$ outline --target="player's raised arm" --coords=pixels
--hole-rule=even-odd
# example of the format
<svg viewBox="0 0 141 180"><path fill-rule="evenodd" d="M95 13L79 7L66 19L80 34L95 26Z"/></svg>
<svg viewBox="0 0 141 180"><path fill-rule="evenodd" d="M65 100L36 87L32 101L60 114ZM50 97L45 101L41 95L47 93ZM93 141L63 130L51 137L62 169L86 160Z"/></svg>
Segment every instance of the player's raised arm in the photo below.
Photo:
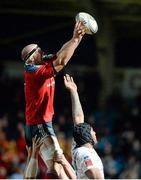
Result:
<svg viewBox="0 0 141 180"><path fill-rule="evenodd" d="M58 73L65 65L66 65L72 56L75 50L79 44L82 39L82 38L85 33L85 28L83 24L81 22L77 21L75 25L73 33L73 37L67 42L63 45L61 49L57 52L57 59L53 62L54 66L54 67Z"/></svg>
<svg viewBox="0 0 141 180"><path fill-rule="evenodd" d="M71 78L67 73L64 77L64 81L65 87L69 90L71 95L72 109L72 115L74 123L75 124L83 123L84 121L84 115L80 101L79 96L77 91L77 87L74 81L73 80L72 76Z"/></svg>

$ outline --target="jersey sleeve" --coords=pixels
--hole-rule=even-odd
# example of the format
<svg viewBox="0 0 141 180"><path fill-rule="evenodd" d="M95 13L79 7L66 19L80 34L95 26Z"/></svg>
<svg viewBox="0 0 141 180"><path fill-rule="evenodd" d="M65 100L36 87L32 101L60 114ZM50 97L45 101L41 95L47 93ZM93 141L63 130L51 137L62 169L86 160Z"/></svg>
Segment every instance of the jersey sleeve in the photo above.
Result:
<svg viewBox="0 0 141 180"><path fill-rule="evenodd" d="M55 76L56 72L53 66L53 63L51 62L46 62L46 63L38 68L35 72L35 75L38 77L42 77L40 76L47 78L49 78Z"/></svg>
<svg viewBox="0 0 141 180"><path fill-rule="evenodd" d="M45 64L38 68L35 73L36 75L36 76L40 77L41 76L47 78L49 78L55 76L56 72L57 73L55 69L54 70L53 61L58 57L56 55L50 54L49 56L48 54L48 59L49 60L45 61Z"/></svg>
<svg viewBox="0 0 141 180"><path fill-rule="evenodd" d="M56 55L52 55L52 57L50 54L50 56L46 62L42 65L26 64L25 64L24 68L26 73L34 73L34 76L38 78L42 77L45 78L50 78L55 76L57 72L56 71L54 68L53 63L53 62L56 58Z"/></svg>
<svg viewBox="0 0 141 180"><path fill-rule="evenodd" d="M88 170L93 168L97 168L96 161L97 160L93 158L95 157L92 157L91 153L88 151L86 152L82 151L84 152L79 152L79 155L80 165L78 165L82 167L83 174L84 173Z"/></svg>

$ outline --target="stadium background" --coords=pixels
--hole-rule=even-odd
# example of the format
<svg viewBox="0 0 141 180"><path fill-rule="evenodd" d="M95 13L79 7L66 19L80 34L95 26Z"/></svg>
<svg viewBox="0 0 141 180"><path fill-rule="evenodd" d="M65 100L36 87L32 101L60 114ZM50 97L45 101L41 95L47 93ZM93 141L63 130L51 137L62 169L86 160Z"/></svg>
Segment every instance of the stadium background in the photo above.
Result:
<svg viewBox="0 0 141 180"><path fill-rule="evenodd" d="M78 48L69 64L56 78L55 111L54 127L62 147L68 159L71 161L70 151L72 130L71 109L70 98L63 84L63 74L68 73L73 75L78 87L82 104L84 109L87 121L91 123L96 130L99 142L96 148L103 161L105 169L105 178L119 178L124 179L135 178L141 178L141 140L140 131L141 109L141 57L140 53L141 31L141 0L86 0L54 0L32 0L28 1L12 0L0 0L0 20L1 24L0 33L0 178L22 178L27 156L25 148L24 135L24 109L25 105L23 87L23 63L20 58L20 52L24 45L34 42L37 43L48 53L55 53L62 45L62 44L71 38L73 28L76 14L81 11L87 12L93 15L96 19L99 26L99 30L97 34L93 36L86 35ZM39 160L41 167L39 171L38 177L43 178L46 170L41 160Z"/></svg>

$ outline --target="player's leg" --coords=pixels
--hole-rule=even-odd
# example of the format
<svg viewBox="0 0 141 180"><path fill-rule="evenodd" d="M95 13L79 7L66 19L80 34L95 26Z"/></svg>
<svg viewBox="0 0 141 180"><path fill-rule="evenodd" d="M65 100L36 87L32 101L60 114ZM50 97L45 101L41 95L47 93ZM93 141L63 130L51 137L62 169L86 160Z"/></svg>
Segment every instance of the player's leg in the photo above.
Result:
<svg viewBox="0 0 141 180"><path fill-rule="evenodd" d="M54 165L53 162L52 158L54 153L54 144L52 138L50 137L50 133L53 134L54 134L53 130L52 132L50 127L50 132L48 132L48 128L46 129L43 124L39 124L37 125L26 125L25 130L25 137L27 146L30 147L32 146L32 138L36 136L34 135L37 135L37 137L44 138L44 142L42 146L40 148L39 154L43 160L47 167L48 173L52 174L53 177L55 175L56 178L57 173L55 173Z"/></svg>
<svg viewBox="0 0 141 180"><path fill-rule="evenodd" d="M26 126L25 132L27 145L30 146L32 146L32 138L36 135L38 136L36 137L44 138L44 142L40 149L40 155L47 167L48 171L48 173L54 175L56 179L56 175L57 175L62 179L68 179L68 178L61 164L56 163L55 164L53 160L54 152L57 151L58 153L62 153L62 151L59 144L56 136L52 127L52 122L48 122L50 123L36 125Z"/></svg>
<svg viewBox="0 0 141 180"><path fill-rule="evenodd" d="M61 149L58 141L53 128L52 126L52 122L50 122L43 125L44 126L44 130L47 135L48 133L48 135L45 139L44 143L41 147L40 150L40 154L48 169L48 173L53 172L58 173L56 174L60 177L58 178L65 179L69 179L66 174L63 167L62 166L62 165L55 162L55 163L53 162L54 152L56 152L60 154L64 153L63 152L62 149Z"/></svg>
<svg viewBox="0 0 141 180"><path fill-rule="evenodd" d="M36 136L34 135L37 135L37 137L44 138L44 142L42 146L41 147L39 154L45 163L47 167L48 172L47 173L47 178L48 176L54 178L52 179L57 179L58 176L54 167L53 161L52 158L54 150L53 141L49 135L48 136L48 132L46 133L43 127L43 124L38 124L40 125L26 125L25 128L25 135L26 143L28 147L32 147L32 138ZM36 168L36 172L38 170L37 166Z"/></svg>

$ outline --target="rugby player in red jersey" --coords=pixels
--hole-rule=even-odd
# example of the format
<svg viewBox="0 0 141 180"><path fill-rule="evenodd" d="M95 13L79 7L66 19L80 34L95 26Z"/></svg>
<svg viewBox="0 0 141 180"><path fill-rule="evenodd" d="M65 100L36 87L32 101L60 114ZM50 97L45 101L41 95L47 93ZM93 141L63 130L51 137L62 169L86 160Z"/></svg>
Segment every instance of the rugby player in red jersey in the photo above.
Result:
<svg viewBox="0 0 141 180"><path fill-rule="evenodd" d="M32 138L36 135L42 138L46 137L43 144L40 148L40 155L44 161L47 166L48 172L53 174L55 173L60 177L58 178L67 179L67 177L62 167L56 166L54 165L53 158L54 152L57 151L59 155L62 151L60 147L52 126L52 121L54 112L53 103L54 96L55 80L56 73L60 71L68 62L71 58L75 50L81 41L83 36L85 33L85 28L82 23L78 21L75 25L72 38L62 46L62 47L56 54L52 55L45 55L37 44L30 44L26 46L22 49L21 56L25 63L25 69L24 73L25 81L25 89L26 111L25 115L26 117L26 126L25 131L26 141L28 146L32 146Z"/></svg>

